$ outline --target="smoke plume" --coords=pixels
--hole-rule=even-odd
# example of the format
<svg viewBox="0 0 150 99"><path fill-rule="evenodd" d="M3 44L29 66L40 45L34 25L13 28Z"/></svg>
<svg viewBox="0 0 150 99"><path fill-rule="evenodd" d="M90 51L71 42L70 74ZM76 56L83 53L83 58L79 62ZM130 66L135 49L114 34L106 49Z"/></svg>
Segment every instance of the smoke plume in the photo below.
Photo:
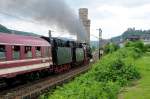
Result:
<svg viewBox="0 0 150 99"><path fill-rule="evenodd" d="M31 19L42 24L49 26L54 26L54 25L63 30L67 31L72 35L78 35L80 38L80 40L85 41L87 40L87 36L82 24L78 18L74 13L68 6L64 1L65 0L0 0L0 10L15 16L20 17L27 19Z"/></svg>

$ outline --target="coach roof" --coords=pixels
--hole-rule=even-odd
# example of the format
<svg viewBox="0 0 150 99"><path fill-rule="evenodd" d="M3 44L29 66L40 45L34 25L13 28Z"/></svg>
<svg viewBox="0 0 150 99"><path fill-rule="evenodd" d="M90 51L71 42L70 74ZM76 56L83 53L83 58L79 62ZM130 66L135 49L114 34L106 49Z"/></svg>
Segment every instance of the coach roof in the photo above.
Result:
<svg viewBox="0 0 150 99"><path fill-rule="evenodd" d="M45 40L39 37L29 36L25 36L12 34L2 33L0 31L0 44L9 45L17 45L32 46L50 46L50 44Z"/></svg>

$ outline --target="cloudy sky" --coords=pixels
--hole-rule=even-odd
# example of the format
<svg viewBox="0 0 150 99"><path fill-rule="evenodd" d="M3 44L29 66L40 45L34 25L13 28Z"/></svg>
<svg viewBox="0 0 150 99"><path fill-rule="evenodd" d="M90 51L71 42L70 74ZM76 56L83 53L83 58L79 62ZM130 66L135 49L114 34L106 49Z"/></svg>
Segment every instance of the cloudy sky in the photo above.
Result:
<svg viewBox="0 0 150 99"><path fill-rule="evenodd" d="M91 27L91 33L94 35L98 35L96 29L100 27L103 31L103 38L109 38L122 34L126 29L130 27L134 27L137 29L150 29L150 0L74 0L75 2L72 0L68 0L68 4L69 2L75 10L76 9L82 7L87 7L89 10L89 18L90 18L92 22ZM93 40L93 37L92 38Z"/></svg>
<svg viewBox="0 0 150 99"><path fill-rule="evenodd" d="M91 34L97 36L98 36L98 31L95 29L102 28L103 32L103 38L109 38L120 35L121 34L128 28L130 27L134 27L137 29L150 29L150 0L65 0L66 3L73 9L77 16L78 12L78 9L84 7L88 8L89 10L89 19L91 19ZM27 30L27 29L32 32L41 33L47 32L47 31L49 27L39 25L39 24L28 22L27 20L23 20L16 18L15 19L12 17L2 14L0 10L0 24L2 24L12 29L23 30ZM91 37L92 40L96 40L96 38L92 36ZM60 35L56 33L55 36L60 36ZM68 37L70 36L68 35L63 35ZM9 18L9 22L8 20Z"/></svg>

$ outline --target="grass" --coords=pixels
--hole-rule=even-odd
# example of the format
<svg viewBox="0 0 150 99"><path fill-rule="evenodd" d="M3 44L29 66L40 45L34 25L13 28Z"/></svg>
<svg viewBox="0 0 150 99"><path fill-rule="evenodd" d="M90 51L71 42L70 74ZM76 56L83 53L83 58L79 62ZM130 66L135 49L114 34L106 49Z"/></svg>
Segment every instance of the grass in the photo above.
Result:
<svg viewBox="0 0 150 99"><path fill-rule="evenodd" d="M150 99L150 53L145 54L147 55L143 55L145 56L139 59L135 61L137 62L135 62L137 67L139 70L141 74L141 79L135 82L132 83L135 85L127 87L122 90L124 91L119 94L119 99Z"/></svg>

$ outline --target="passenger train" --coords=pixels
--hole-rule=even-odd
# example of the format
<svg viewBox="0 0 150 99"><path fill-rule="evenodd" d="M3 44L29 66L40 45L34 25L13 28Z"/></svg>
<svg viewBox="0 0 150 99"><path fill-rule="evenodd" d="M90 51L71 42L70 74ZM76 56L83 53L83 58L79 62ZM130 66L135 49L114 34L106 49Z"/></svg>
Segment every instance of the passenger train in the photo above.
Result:
<svg viewBox="0 0 150 99"><path fill-rule="evenodd" d="M81 43L74 41L64 40L56 38L42 37L28 36L18 35L14 34L0 33L0 80L4 80L6 81L12 78L20 77L22 78L27 77L23 75L30 75L36 73L40 73L49 72L60 73L70 69L75 66L79 66L88 64L92 56L90 49L90 47L85 43Z"/></svg>

